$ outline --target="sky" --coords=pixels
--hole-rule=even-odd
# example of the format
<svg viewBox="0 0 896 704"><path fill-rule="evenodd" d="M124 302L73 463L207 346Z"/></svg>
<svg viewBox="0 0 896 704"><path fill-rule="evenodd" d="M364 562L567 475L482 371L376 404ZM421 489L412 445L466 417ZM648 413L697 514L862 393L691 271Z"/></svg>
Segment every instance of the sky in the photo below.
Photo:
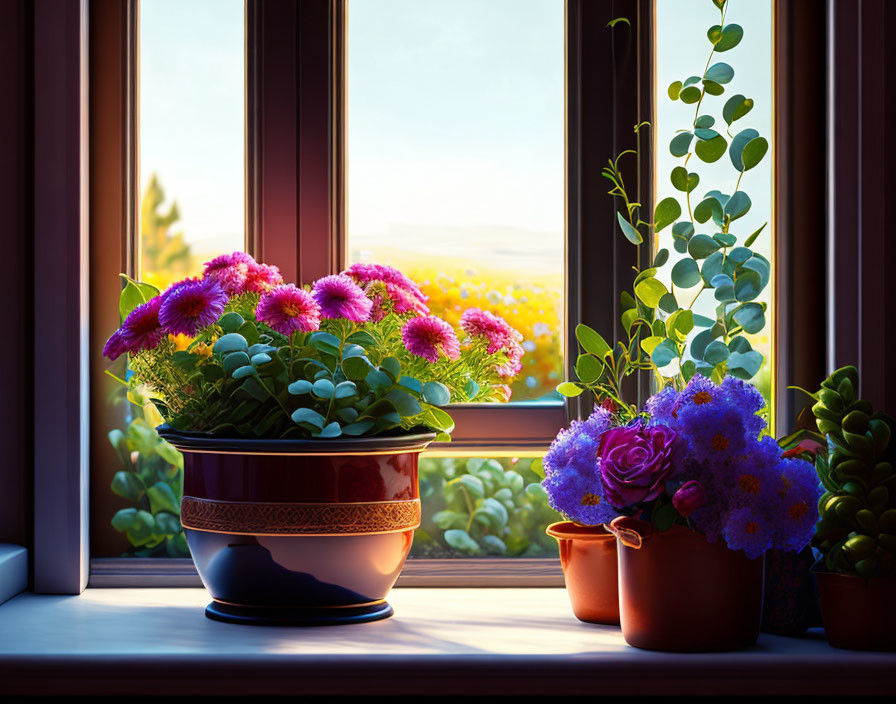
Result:
<svg viewBox="0 0 896 704"><path fill-rule="evenodd" d="M152 173L156 173L168 198L177 200L181 215L180 228L197 253L243 249L244 245L244 150L245 130L244 5L243 0L141 0L139 7L139 165L141 189L145 188Z"/></svg>

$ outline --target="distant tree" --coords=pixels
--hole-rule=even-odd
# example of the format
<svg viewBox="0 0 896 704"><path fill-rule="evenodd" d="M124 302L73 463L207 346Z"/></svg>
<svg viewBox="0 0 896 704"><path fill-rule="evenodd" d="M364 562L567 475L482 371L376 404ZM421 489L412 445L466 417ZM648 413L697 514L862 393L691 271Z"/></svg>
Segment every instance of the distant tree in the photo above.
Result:
<svg viewBox="0 0 896 704"><path fill-rule="evenodd" d="M181 219L176 199L166 206L164 190L156 174L153 172L144 192L141 203L141 258L140 267L141 279L162 289L172 282L195 273L196 265L195 258L181 231L173 231L173 226Z"/></svg>

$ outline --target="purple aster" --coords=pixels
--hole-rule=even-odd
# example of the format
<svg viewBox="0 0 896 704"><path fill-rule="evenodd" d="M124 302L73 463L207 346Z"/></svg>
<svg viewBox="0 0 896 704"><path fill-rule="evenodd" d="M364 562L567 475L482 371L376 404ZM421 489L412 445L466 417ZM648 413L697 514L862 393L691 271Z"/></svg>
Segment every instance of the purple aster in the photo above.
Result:
<svg viewBox="0 0 896 704"><path fill-rule="evenodd" d="M748 558L756 558L772 546L772 532L765 518L758 512L749 506L731 512L723 530L723 536L729 548L733 550L744 550Z"/></svg>
<svg viewBox="0 0 896 704"><path fill-rule="evenodd" d="M546 476L566 470L572 463L580 464L581 470L599 473L597 454L600 438L605 431L612 427L612 415L603 407L595 407L594 411L585 421L573 420L569 428L562 429L553 441L543 461Z"/></svg>
<svg viewBox="0 0 896 704"><path fill-rule="evenodd" d="M322 317L335 319L343 318L355 323L362 323L368 320L373 303L364 293L351 277L343 274L325 276L314 283L312 295L319 305Z"/></svg>
<svg viewBox="0 0 896 704"><path fill-rule="evenodd" d="M775 468L780 480L778 493L780 501L778 509L780 516L776 539L776 546L789 550L798 551L810 543L818 519L818 502L824 490L819 482L814 467L806 461L795 459L782 459Z"/></svg>
<svg viewBox="0 0 896 704"><path fill-rule="evenodd" d="M288 336L297 331L306 332L318 330L320 325L320 307L311 294L297 287L293 284L278 285L262 295L256 309L256 319L282 335Z"/></svg>
<svg viewBox="0 0 896 704"><path fill-rule="evenodd" d="M651 422L664 425L674 426L677 416L677 410L680 404L680 394L671 386L667 386L657 393L650 397L646 403L646 411L651 417Z"/></svg>
<svg viewBox="0 0 896 704"><path fill-rule="evenodd" d="M550 506L580 525L596 525L608 523L619 515L606 499L604 495L599 473L584 474L576 471L555 472L543 481L543 486L548 494Z"/></svg>
<svg viewBox="0 0 896 704"><path fill-rule="evenodd" d="M145 303L135 307L127 317L121 327L107 342L104 348L104 354L113 360L125 352L133 353L143 349L152 349L156 347L166 334L160 322L159 312L161 303L161 298L157 296Z"/></svg>
<svg viewBox="0 0 896 704"><path fill-rule="evenodd" d="M228 301L228 296L218 282L212 278L200 281L188 281L167 291L159 311L159 320L170 333L195 336L199 329L215 323L223 312Z"/></svg>
<svg viewBox="0 0 896 704"><path fill-rule="evenodd" d="M448 359L455 360L459 358L460 354L459 342L453 329L447 322L435 316L415 317L407 321L401 331L402 339L406 349L412 354L423 358L432 363L438 361L441 352Z"/></svg>

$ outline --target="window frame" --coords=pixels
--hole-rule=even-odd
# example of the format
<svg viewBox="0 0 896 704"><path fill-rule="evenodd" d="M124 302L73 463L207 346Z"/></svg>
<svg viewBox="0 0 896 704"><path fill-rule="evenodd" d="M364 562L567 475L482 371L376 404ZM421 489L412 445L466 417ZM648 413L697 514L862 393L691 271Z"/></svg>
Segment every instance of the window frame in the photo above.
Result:
<svg viewBox="0 0 896 704"><path fill-rule="evenodd" d="M247 0L247 247L255 256L277 263L287 279L307 281L340 269L344 251L344 216L338 205L345 198L342 130L345 0L298 0L294 3ZM574 326L577 319L620 335L618 290L629 283L635 252L616 236L616 204L608 197L600 169L608 156L633 146L637 138L631 126L653 118L653 0L566 0L567 298L565 350L575 350ZM91 5L91 107L91 206L92 222L91 273L91 351L98 350L118 320L101 305L110 298L118 270L132 271L136 230L133 205L135 113L133 66L135 55L137 1L92 0ZM551 408L526 403L497 408L468 405L451 409L459 427L454 443L441 454L544 449L559 428L587 410L579 399ZM494 584L561 584L559 560L539 560L544 569L522 564L530 561L483 559L472 561L410 560L400 584L469 586L485 571ZM775 3L776 136L785 104L797 111L799 100L781 100L797 90L797 69L818 61L819 46L805 44L796 52L794 38L805 37L804 18L780 1ZM825 137L823 124L775 153L775 191L800 182L800 160ZM818 273L804 276L793 260L794 246L778 238L775 256L790 255L777 268L777 275L788 283L789 296L775 296L779 312L783 303L790 317L779 314L778 321L796 321L802 313L801 283ZM93 560L94 584L110 585L139 573L153 583L165 582L165 565L133 559L133 572L111 560ZM640 202L652 212L652 151L645 147L636 182ZM778 333L779 371L804 369L805 360L788 344L792 336ZM91 460L100 462L105 439L101 424L93 422ZM776 224L797 222L799 203L776 206ZM649 378L631 378L628 396L642 400L649 394ZM802 242L817 245L820 231L801 219ZM119 140L120 152L99 149L108 132ZM806 354L824 330L800 329L806 333ZM605 23L621 15L632 21L608 31ZM818 183L804 188L805 203L818 196ZM115 216L102 219L97 214L112 205ZM571 373L574 355L566 354L567 373ZM99 406L95 374L92 403ZM97 250L108 246L112 254L101 258ZM78 499L85 506L87 493L82 485ZM604 85L601 96L586 87ZM85 532L80 533L82 552L87 549ZM68 581L72 594L84 587ZM106 46L101 63L97 46ZM95 138L101 122L103 139Z"/></svg>

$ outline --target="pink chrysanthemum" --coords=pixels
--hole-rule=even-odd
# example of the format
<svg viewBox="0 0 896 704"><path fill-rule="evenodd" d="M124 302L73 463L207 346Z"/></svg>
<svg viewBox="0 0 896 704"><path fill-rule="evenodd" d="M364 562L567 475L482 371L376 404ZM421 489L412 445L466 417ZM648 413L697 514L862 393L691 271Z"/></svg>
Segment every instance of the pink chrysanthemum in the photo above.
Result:
<svg viewBox="0 0 896 704"><path fill-rule="evenodd" d="M296 331L308 332L318 330L320 326L320 307L310 293L299 288L292 284L277 286L262 294L256 310L256 316L257 320L266 324L275 331L287 336Z"/></svg>
<svg viewBox="0 0 896 704"><path fill-rule="evenodd" d="M402 329L402 339L406 348L410 353L424 358L433 363L437 361L441 352L446 358L454 360L460 357L460 349L459 342L453 329L447 322L435 316L410 318Z"/></svg>
<svg viewBox="0 0 896 704"><path fill-rule="evenodd" d="M213 278L200 281L188 281L173 287L165 292L159 311L159 321L170 333L194 336L200 328L213 324L223 312L228 300L227 295L219 282Z"/></svg>
<svg viewBox="0 0 896 704"><path fill-rule="evenodd" d="M510 350L518 346L522 339L522 335L508 324L504 319L489 312L478 308L468 308L462 315L460 321L461 328L471 337L484 337L489 341L488 351L491 355L503 348ZM523 352L520 348L520 358Z"/></svg>
<svg viewBox="0 0 896 704"><path fill-rule="evenodd" d="M427 316L430 312L426 302L428 298L415 282L397 269L384 265L356 263L343 272L355 280L374 303L370 315L370 320L377 322L391 312L399 314L410 313Z"/></svg>
<svg viewBox="0 0 896 704"><path fill-rule="evenodd" d="M251 292L258 293L264 293L272 290L276 287L282 285L284 281L278 267L270 265L258 263L253 260L249 263L247 276L243 285L242 293L247 293Z"/></svg>
<svg viewBox="0 0 896 704"><path fill-rule="evenodd" d="M205 264L204 277L217 280L226 293L231 296L242 293L249 274L250 266L256 264L254 259L248 254L241 252L221 255L213 259Z"/></svg>
<svg viewBox="0 0 896 704"><path fill-rule="evenodd" d="M143 349L151 349L156 347L164 336L165 332L160 322L160 315L161 297L154 297L149 301L134 308L124 321L120 329L112 335L104 347L103 354L113 360L125 352L133 353Z"/></svg>
<svg viewBox="0 0 896 704"><path fill-rule="evenodd" d="M344 272L361 284L366 284L375 281L381 281L405 290L424 303L428 298L421 290L417 284L400 271L392 267L385 265L362 263L355 263Z"/></svg>
<svg viewBox="0 0 896 704"><path fill-rule="evenodd" d="M322 318L344 318L352 322L361 323L368 320L373 303L364 293L351 277L343 274L325 276L314 283L312 295L320 307Z"/></svg>
<svg viewBox="0 0 896 704"><path fill-rule="evenodd" d="M498 375L502 377L514 377L519 374L522 369L521 359L524 353L523 347L517 343L513 343L506 351L507 355L507 363L496 365L495 370Z"/></svg>

